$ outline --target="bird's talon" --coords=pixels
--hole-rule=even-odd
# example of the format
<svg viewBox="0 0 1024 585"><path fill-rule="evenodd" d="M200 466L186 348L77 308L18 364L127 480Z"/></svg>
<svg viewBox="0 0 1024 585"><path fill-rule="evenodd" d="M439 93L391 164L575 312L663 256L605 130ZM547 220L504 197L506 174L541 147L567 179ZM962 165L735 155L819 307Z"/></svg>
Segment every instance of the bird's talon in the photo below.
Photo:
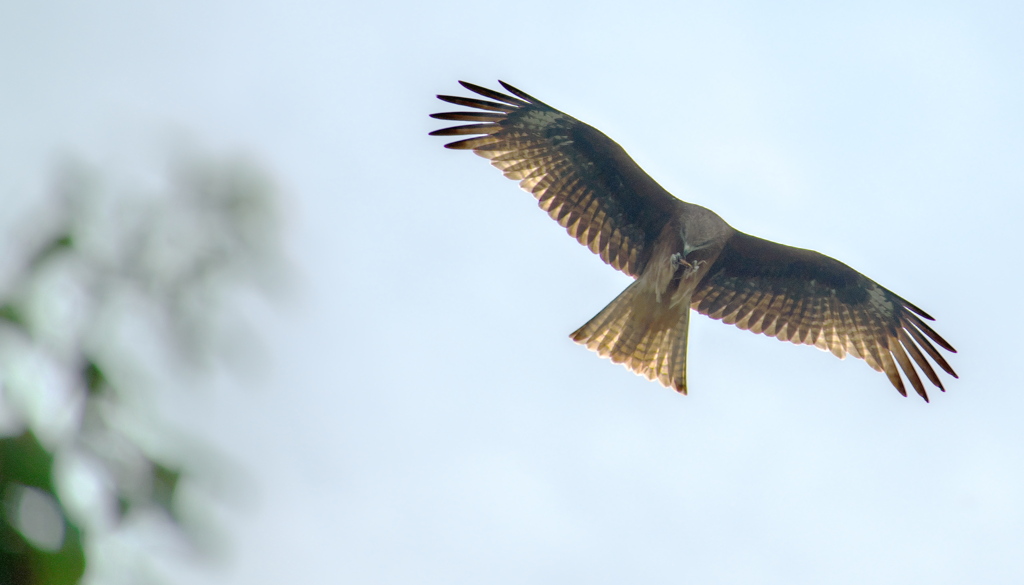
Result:
<svg viewBox="0 0 1024 585"><path fill-rule="evenodd" d="M679 268L680 266L684 267L688 269L693 266L687 261L685 259L682 254L677 252L673 254L670 258L671 263L674 270Z"/></svg>

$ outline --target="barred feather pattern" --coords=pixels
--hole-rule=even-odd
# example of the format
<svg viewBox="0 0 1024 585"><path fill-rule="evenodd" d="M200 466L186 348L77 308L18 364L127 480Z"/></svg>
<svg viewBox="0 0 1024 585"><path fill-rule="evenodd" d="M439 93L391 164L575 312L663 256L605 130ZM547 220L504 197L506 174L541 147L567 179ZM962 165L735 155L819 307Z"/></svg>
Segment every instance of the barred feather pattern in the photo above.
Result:
<svg viewBox="0 0 1024 585"><path fill-rule="evenodd" d="M485 158L537 199L539 205L573 237L613 267L635 277L639 276L650 256L650 249L670 217L677 201L639 168L617 144L595 129L502 82L512 96L461 81L464 87L492 101L452 96L437 96L443 101L480 110L432 114L433 118L474 123L433 131L432 136L474 136L445 145L454 149L468 149Z"/></svg>
<svg viewBox="0 0 1024 585"><path fill-rule="evenodd" d="M635 373L656 381L683 394L687 394L686 377L686 355L690 309L684 305L675 305L657 300L654 290L641 279L634 282L605 308L588 322L570 335L571 339L615 363L622 364Z"/></svg>
<svg viewBox="0 0 1024 585"><path fill-rule="evenodd" d="M925 356L953 377L958 377L934 345L951 352L956 350L923 321L932 319L927 313L842 263L819 253L785 246L743 234L737 234L723 252L720 259L699 284L691 300L691 307L702 314L740 328L797 344L813 345L840 358L850 355L864 360L870 367L885 374L896 389L906 397L906 389L899 370L918 394L927 401L928 397L918 369L940 390L944 388L932 365ZM745 255L755 241L758 256Z"/></svg>

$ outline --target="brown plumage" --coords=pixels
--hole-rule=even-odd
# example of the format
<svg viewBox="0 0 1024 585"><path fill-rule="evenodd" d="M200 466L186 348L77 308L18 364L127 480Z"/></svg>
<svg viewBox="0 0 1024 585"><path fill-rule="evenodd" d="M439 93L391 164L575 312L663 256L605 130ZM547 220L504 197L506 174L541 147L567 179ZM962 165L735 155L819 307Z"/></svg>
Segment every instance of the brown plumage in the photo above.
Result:
<svg viewBox="0 0 1024 585"><path fill-rule="evenodd" d="M689 308L747 330L798 344L814 345L841 358L851 354L886 375L900 393L907 396L897 365L918 395L929 400L917 368L940 390L945 390L929 359L954 378L956 374L933 344L953 353L955 349L924 322L933 317L841 262L816 252L783 245L736 231L711 210L676 199L644 172L619 145L597 130L502 82L509 95L461 81L462 86L488 100L440 95L441 100L476 110L434 114L433 118L471 123L434 131L432 135L465 137L445 147L475 151L537 198L540 207L605 262L637 280L573 335L572 339L640 374L686 394L686 352Z"/></svg>

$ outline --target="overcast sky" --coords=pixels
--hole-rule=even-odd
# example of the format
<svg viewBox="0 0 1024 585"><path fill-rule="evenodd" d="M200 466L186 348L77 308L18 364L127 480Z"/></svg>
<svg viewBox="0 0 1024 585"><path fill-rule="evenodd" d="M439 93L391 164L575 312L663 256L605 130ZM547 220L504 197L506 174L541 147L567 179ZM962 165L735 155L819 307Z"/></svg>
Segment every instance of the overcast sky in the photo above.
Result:
<svg viewBox="0 0 1024 585"><path fill-rule="evenodd" d="M284 190L289 250L299 276L281 313L260 324L273 365L254 387L185 393L165 414L245 468L252 494L217 514L229 544L228 560L209 569L180 569L182 583L476 583L1015 584L1024 581L1024 414L1018 317L1024 145L1024 5L1018 2L449 2L36 2L13 0L0 9L0 198L16 201L42 194L55 154L74 151L105 167L127 173L158 160L169 141L183 135L215 152L244 150L266 165ZM711 208L739 230L835 256L934 315L937 330L961 352L950 360L961 377L927 403L900 395L865 363L754 335L696 315L691 322L687 397L642 379L571 342L568 337L630 282L574 241L523 192L477 156L444 150L428 113L453 109L433 95L462 92L458 78L493 87L499 77L604 131L675 196Z"/></svg>

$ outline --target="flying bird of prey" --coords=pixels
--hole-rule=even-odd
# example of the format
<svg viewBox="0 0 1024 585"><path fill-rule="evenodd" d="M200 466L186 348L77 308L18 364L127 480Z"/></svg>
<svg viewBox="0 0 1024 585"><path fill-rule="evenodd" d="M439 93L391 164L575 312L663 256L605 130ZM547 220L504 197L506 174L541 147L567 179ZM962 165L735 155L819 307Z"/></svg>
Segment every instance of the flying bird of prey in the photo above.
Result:
<svg viewBox="0 0 1024 585"><path fill-rule="evenodd" d="M841 358L851 354L884 374L903 396L907 393L896 364L914 389L927 402L927 393L915 366L941 391L944 387L927 357L952 377L958 377L934 344L954 354L956 350L924 321L934 319L919 308L837 260L814 251L787 246L739 232L709 209L677 199L646 174L619 145L596 129L501 81L510 95L461 81L463 87L487 99L438 95L438 99L472 110L433 114L432 118L470 123L430 132L439 136L470 136L445 145L450 149L470 150L485 158L537 199L540 207L606 263L636 279L619 296L570 336L573 340L647 378L686 394L686 351L690 309L740 328L797 344L812 344Z"/></svg>

